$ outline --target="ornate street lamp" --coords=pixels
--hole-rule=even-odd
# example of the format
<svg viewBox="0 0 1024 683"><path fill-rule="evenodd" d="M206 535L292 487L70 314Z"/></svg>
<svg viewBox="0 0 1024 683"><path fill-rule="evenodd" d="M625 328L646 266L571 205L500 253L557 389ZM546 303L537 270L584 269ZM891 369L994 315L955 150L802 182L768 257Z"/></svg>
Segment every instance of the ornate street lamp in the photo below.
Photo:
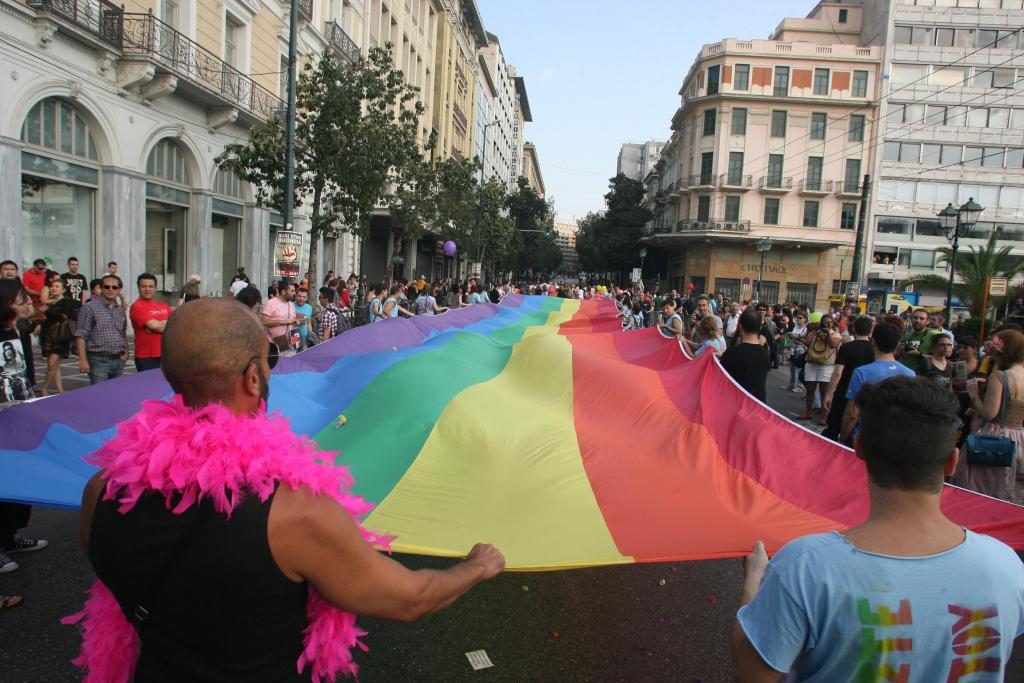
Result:
<svg viewBox="0 0 1024 683"><path fill-rule="evenodd" d="M646 247L640 247L639 251L641 274L641 280L642 278L642 273L644 265L644 261L646 256L648 252Z"/></svg>
<svg viewBox="0 0 1024 683"><path fill-rule="evenodd" d="M957 208L950 203L943 210L938 213L942 226L946 232L947 238L952 241L952 255L950 261L950 273L947 289L946 310L945 314L948 325L952 318L952 296L955 277L955 270L960 236L969 237L980 215L984 208L971 197L968 202Z"/></svg>
<svg viewBox="0 0 1024 683"><path fill-rule="evenodd" d="M756 288L756 297L758 304L763 303L761 299L761 285L763 277L763 272L766 253L771 250L772 246L771 239L766 237L759 240L754 244L754 249L760 253L760 263Z"/></svg>

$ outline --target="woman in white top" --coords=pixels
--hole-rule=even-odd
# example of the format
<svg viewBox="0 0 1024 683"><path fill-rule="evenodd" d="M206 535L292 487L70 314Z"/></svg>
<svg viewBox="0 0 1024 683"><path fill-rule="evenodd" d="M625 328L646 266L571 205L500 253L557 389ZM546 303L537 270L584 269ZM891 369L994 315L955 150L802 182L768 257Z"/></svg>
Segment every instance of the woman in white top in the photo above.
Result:
<svg viewBox="0 0 1024 683"><path fill-rule="evenodd" d="M789 360L790 370L790 380L787 389L793 392L798 392L802 390L799 381L800 372L803 368L806 358L806 349L804 337L807 333L807 319L805 314L797 313L794 317L794 328L788 333L791 344L791 351Z"/></svg>

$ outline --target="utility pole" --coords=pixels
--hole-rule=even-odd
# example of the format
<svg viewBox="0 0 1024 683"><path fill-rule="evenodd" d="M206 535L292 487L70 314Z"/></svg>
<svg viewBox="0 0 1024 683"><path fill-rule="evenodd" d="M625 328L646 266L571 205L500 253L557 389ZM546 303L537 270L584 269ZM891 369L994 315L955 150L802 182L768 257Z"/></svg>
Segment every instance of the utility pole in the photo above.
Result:
<svg viewBox="0 0 1024 683"><path fill-rule="evenodd" d="M864 237L871 178L869 174L864 175L857 224L855 241L850 280L847 287L846 299L847 303L859 307L860 286L862 273L862 252L864 248Z"/></svg>
<svg viewBox="0 0 1024 683"><path fill-rule="evenodd" d="M294 188L294 169L295 163L294 154L296 127L295 120L296 116L297 56L297 36L299 0L290 0L289 26L288 67L288 89L285 120L286 129L285 152L285 184L282 216L285 230L290 231L294 229L293 220Z"/></svg>

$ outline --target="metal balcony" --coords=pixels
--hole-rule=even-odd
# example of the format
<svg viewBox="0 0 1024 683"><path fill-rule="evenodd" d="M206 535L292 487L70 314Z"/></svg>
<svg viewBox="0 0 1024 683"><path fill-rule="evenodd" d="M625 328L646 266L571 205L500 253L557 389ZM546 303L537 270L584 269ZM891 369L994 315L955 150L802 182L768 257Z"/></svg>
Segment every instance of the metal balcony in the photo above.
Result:
<svg viewBox="0 0 1024 683"><path fill-rule="evenodd" d="M793 183L791 177L767 176L763 176L760 180L760 191L767 193L784 193L788 192L792 189Z"/></svg>
<svg viewBox="0 0 1024 683"><path fill-rule="evenodd" d="M799 191L801 195L812 196L823 196L831 193L833 188L833 182L810 178L801 181Z"/></svg>
<svg viewBox="0 0 1024 683"><path fill-rule="evenodd" d="M338 23L334 21L329 21L326 26L326 36L329 43L341 59L351 64L358 62L360 55L360 49L353 40L349 37Z"/></svg>
<svg viewBox="0 0 1024 683"><path fill-rule="evenodd" d="M714 219L702 220L683 219L677 222L677 232L683 233L688 232L707 232L730 233L750 233L751 221L747 220L727 220L719 218Z"/></svg>
<svg viewBox="0 0 1024 683"><path fill-rule="evenodd" d="M100 42L111 48L120 49L122 28L122 9L107 0L28 0L27 5L39 13L48 15L57 20L58 26L74 38L84 36Z"/></svg>
<svg viewBox="0 0 1024 683"><path fill-rule="evenodd" d="M837 196L848 197L860 197L862 194L862 184L858 181L848 181L842 180L840 181L835 181L834 184L835 193Z"/></svg>
<svg viewBox="0 0 1024 683"><path fill-rule="evenodd" d="M752 186L752 175L747 175L730 173L721 175L719 179L719 187L724 190L737 191L744 191L749 190Z"/></svg>
<svg viewBox="0 0 1024 683"><path fill-rule="evenodd" d="M155 65L158 71L164 71L178 78L176 90L210 107L223 108L235 108L249 120L266 120L277 114L284 103L277 96L167 24L149 14L127 14L123 14L122 47L124 58L141 57Z"/></svg>
<svg viewBox="0 0 1024 683"><path fill-rule="evenodd" d="M704 173L700 174L690 175L688 187L690 189L714 189L716 185L716 175L709 173Z"/></svg>

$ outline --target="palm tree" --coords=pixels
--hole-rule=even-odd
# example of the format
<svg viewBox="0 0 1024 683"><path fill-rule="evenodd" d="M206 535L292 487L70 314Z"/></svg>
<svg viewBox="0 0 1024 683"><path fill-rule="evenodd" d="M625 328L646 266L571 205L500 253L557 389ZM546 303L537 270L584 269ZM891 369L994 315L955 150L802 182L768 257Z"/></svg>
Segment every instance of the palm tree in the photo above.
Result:
<svg viewBox="0 0 1024 683"><path fill-rule="evenodd" d="M969 252L959 251L956 263L956 278L953 288L954 294L962 303L970 308L972 317L980 316L988 277L1004 276L1011 280L1016 276L1024 272L1024 257L1011 255L1011 247L997 247L997 234L993 231L984 247L969 247ZM903 281L903 285L916 285L935 288L945 291L948 285L948 278L939 274L916 275ZM949 263L952 259L952 248L944 247L939 250L938 263ZM996 300L990 299L990 305L994 304Z"/></svg>

